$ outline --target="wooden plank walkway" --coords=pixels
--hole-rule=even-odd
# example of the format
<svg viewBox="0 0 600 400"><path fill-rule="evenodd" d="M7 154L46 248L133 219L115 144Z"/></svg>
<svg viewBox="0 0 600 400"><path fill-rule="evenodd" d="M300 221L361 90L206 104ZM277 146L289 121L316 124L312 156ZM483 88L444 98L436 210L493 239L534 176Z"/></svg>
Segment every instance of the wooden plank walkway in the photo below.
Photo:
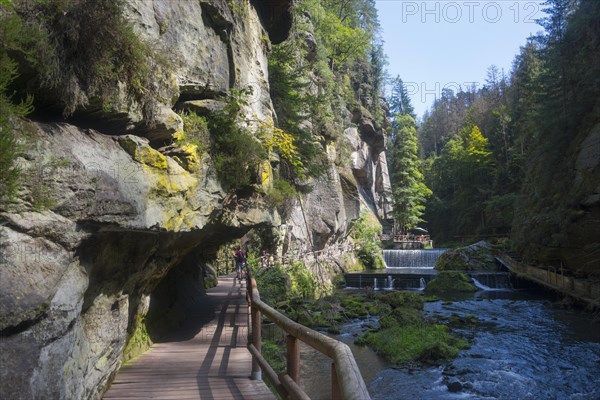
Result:
<svg viewBox="0 0 600 400"><path fill-rule="evenodd" d="M190 319L189 324L185 325L166 342L154 344L152 348L137 359L121 368L110 388L104 395L103 399L176 399L180 400L257 399L276 399L264 382L249 379L251 371L251 356L246 347L248 331L247 320L246 283L239 283L230 275L219 279L218 286L207 291L206 302ZM197 321L208 321L199 327Z"/></svg>

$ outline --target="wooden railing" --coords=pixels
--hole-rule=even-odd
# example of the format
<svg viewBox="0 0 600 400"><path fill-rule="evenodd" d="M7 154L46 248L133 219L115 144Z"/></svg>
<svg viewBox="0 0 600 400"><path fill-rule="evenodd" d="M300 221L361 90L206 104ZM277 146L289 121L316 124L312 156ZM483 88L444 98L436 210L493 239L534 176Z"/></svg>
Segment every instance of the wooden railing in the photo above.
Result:
<svg viewBox="0 0 600 400"><path fill-rule="evenodd" d="M262 379L262 372L280 395L285 399L311 399L299 386L300 378L300 340L331 359L331 399L358 400L369 400L370 396L350 348L345 344L293 321L261 301L259 292L255 280L252 276L252 268L248 265L247 272L247 294L251 332L250 333L248 348L253 357L252 370L252 379ZM261 354L261 319L263 315L273 322L287 334L287 370L283 373L276 373Z"/></svg>
<svg viewBox="0 0 600 400"><path fill-rule="evenodd" d="M529 265L517 260L512 256L505 253L501 253L495 259L507 268L512 272L526 278L537 282L545 286L577 299L597 308L600 308L600 283L564 275L562 267L558 271L556 267L548 266L541 268Z"/></svg>
<svg viewBox="0 0 600 400"><path fill-rule="evenodd" d="M379 236L382 241L406 242L420 242L425 243L431 241L430 235L407 234L395 234L397 235L389 234L383 234L383 233Z"/></svg>

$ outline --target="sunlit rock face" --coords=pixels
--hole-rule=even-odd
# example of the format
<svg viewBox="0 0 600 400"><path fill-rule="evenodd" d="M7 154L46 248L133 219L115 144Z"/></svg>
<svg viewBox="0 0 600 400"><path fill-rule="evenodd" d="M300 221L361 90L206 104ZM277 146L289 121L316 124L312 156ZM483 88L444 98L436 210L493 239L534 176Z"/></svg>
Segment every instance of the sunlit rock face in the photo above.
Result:
<svg viewBox="0 0 600 400"><path fill-rule="evenodd" d="M28 139L20 165L27 173L16 203L2 213L0 266L0 392L3 398L100 398L121 362L127 339L137 328L141 317L148 312L150 295L171 270L184 267L196 284L189 287L202 288L206 254L212 254L218 246L259 226L280 226L280 216L263 202L262 197L251 193L227 193L222 189L208 155L191 163L181 163L181 153L161 151L156 142L167 140L182 127L181 118L172 110L181 102L212 99L229 92L234 87L252 87L252 96L243 114L269 120L273 115L268 83L268 36L254 7L247 3L244 16L232 14L225 1L127 1L124 11L140 36L173 65L172 76L156 75L153 84L162 97L154 106L153 121L143 121L139 106L122 103L123 112L104 110L78 114L79 120L89 118L94 129L69 123L44 123L24 122L21 128Z"/></svg>
<svg viewBox="0 0 600 400"><path fill-rule="evenodd" d="M284 218L256 190L226 192L217 178L213 161L208 153L194 160L184 150L168 145L174 133L182 130L182 120L174 110L193 109L200 114L222 109L222 96L235 88L251 88L252 94L242 111L245 116L267 121L275 117L269 92L267 55L271 44L285 40L291 23L290 0L241 2L246 8L233 12L224 0L207 1L125 0L123 10L138 34L174 67L167 73L157 72L152 90L160 95L152 104L152 121L145 120L140 107L125 96L115 97L114 110L95 108L76 110L77 118L61 122L23 122L20 128L28 143L19 162L24 174L17 202L0 213L0 397L10 399L52 398L79 399L100 399L122 362L127 340L139 332L140 322L146 316L150 335L159 333L170 323L176 324L185 305L200 300L205 277L215 275L208 264L219 246L256 228L270 229L279 252L309 253L347 245L349 226L363 207L384 216L390 192L382 136L365 117L359 131L352 127L344 133L352 143L352 167L335 167L336 155L331 151L328 174L309 183L310 188L293 203ZM153 317L165 326L153 324ZM167 314L172 320L160 320Z"/></svg>
<svg viewBox="0 0 600 400"><path fill-rule="evenodd" d="M1 369L0 392L7 398L99 398L118 366L128 337L136 329L139 317L148 311L148 297L169 271L182 265L190 253L209 253L222 243L242 235L253 227L262 225L279 226L279 217L264 204L260 197L236 198L225 194L207 162L203 162L195 173L188 172L174 160L149 147L147 139L134 136L112 136L66 124L27 123L27 128L34 141L21 165L33 174L24 184L14 212L2 212L0 274L0 359ZM189 260L185 264L202 288L203 267L199 256L191 266Z"/></svg>

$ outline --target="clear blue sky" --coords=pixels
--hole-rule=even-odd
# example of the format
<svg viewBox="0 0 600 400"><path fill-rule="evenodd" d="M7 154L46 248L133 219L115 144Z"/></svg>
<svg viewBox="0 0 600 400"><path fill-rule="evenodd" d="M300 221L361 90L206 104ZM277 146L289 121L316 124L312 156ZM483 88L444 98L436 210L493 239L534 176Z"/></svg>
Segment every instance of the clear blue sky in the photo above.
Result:
<svg viewBox="0 0 600 400"><path fill-rule="evenodd" d="M543 16L542 0L452 1L394 0L376 0L388 64L387 69L391 77L399 75L407 85L416 112L419 118L430 108L435 98L439 96L442 88L447 87L457 91L459 85L474 81L478 87L484 84L488 67L494 65L508 74L515 56L528 37L543 29L534 21Z"/></svg>

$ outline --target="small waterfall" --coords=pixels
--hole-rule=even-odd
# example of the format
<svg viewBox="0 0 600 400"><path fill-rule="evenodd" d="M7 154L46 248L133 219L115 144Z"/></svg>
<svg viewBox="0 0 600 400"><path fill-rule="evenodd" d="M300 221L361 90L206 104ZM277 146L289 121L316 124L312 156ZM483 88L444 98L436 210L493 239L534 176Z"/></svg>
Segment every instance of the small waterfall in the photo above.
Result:
<svg viewBox="0 0 600 400"><path fill-rule="evenodd" d="M426 282L424 278L422 276L419 281L419 288L420 290L424 290L426 286Z"/></svg>
<svg viewBox="0 0 600 400"><path fill-rule="evenodd" d="M374 283L373 286L374 290L377 290L377 278L375 278L373 279Z"/></svg>
<svg viewBox="0 0 600 400"><path fill-rule="evenodd" d="M414 268L412 269L427 268L431 269L435 267L435 263L442 253L446 251L446 249L428 249L426 250L383 250L383 256L387 268Z"/></svg>
<svg viewBox="0 0 600 400"><path fill-rule="evenodd" d="M391 290L395 289L394 288L394 285L395 279L393 279L391 275L388 275L387 278L387 284L386 289Z"/></svg>
<svg viewBox="0 0 600 400"><path fill-rule="evenodd" d="M497 290L512 290L512 285L510 281L510 274L506 273L474 273L471 277L473 282L476 287L482 290L490 291Z"/></svg>
<svg viewBox="0 0 600 400"><path fill-rule="evenodd" d="M484 285L475 278L471 278L473 283L478 289L487 291L491 290L491 288L485 285Z"/></svg>

